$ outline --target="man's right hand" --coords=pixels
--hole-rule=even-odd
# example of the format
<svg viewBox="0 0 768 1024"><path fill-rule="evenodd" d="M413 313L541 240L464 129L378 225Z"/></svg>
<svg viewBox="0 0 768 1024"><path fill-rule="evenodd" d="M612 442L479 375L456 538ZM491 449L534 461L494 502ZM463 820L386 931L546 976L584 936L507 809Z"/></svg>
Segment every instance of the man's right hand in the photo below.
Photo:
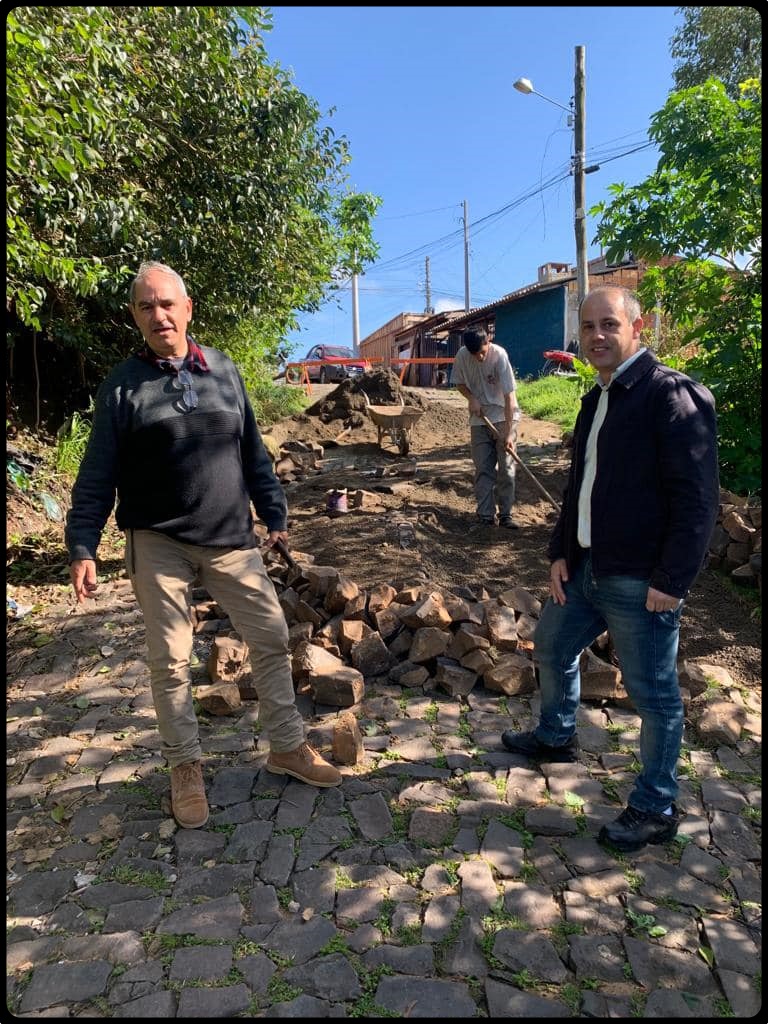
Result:
<svg viewBox="0 0 768 1024"><path fill-rule="evenodd" d="M569 580L566 560L562 558L555 560L551 565L550 570L550 590L553 601L559 605L563 605L567 602L563 584Z"/></svg>
<svg viewBox="0 0 768 1024"><path fill-rule="evenodd" d="M474 396L469 399L469 411L471 415L478 417L482 417L483 413L483 408L481 404Z"/></svg>
<svg viewBox="0 0 768 1024"><path fill-rule="evenodd" d="M96 596L95 592L98 586L96 575L96 561L83 559L73 561L70 565L70 575L72 584L78 604L83 604L86 598L92 598Z"/></svg>

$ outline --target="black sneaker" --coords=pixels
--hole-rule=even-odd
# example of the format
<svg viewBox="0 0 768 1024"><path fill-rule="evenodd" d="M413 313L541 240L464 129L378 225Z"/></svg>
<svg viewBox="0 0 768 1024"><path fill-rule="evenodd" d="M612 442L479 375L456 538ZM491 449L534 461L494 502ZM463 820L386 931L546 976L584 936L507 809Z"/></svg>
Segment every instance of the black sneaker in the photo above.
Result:
<svg viewBox="0 0 768 1024"><path fill-rule="evenodd" d="M574 763L578 760L579 745L577 737L573 735L566 743L560 746L551 746L540 742L533 731L518 733L510 731L504 731L501 736L502 742L509 751L523 755L541 762L558 763Z"/></svg>
<svg viewBox="0 0 768 1024"><path fill-rule="evenodd" d="M474 534L492 529L496 524L495 519L490 519L480 518L469 528L468 533L470 534Z"/></svg>
<svg viewBox="0 0 768 1024"><path fill-rule="evenodd" d="M622 852L632 852L640 849L647 844L659 845L670 841L677 833L679 822L679 815L676 805L672 804L672 815L666 815L662 813L645 812L628 805L615 821L603 827L598 834L598 840L611 845Z"/></svg>
<svg viewBox="0 0 768 1024"><path fill-rule="evenodd" d="M499 521L499 527L507 529L517 529L518 525L511 516L502 516Z"/></svg>

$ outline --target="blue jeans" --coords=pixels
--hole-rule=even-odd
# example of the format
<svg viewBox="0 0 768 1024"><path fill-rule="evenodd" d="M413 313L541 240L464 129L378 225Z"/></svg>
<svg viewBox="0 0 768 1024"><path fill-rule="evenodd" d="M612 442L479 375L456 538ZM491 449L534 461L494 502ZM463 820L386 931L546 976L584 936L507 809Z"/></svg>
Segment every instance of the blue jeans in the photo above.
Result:
<svg viewBox="0 0 768 1024"><path fill-rule="evenodd" d="M648 580L622 576L593 576L591 560L587 555L565 585L566 603L562 606L547 600L534 636L534 659L538 662L541 693L541 717L535 733L540 742L555 746L564 744L575 732L580 692L579 656L607 628L619 660L623 683L641 719L640 758L643 766L628 802L641 811L659 813L668 808L678 795L676 769L683 733L683 708L676 668L682 600L675 611L656 613L645 609Z"/></svg>
<svg viewBox="0 0 768 1024"><path fill-rule="evenodd" d="M504 440L494 436L486 425L472 425L470 429L471 435L471 455L474 466L474 486L478 518L485 520L494 520L497 504L501 518L510 516L515 497L515 463L510 453L506 451ZM503 421L498 427L504 429Z"/></svg>

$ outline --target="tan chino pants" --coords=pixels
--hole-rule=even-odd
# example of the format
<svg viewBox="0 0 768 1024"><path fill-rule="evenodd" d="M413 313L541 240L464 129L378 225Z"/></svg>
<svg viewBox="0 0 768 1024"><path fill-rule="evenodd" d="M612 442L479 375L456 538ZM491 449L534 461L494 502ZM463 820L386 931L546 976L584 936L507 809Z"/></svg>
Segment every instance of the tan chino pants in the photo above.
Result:
<svg viewBox="0 0 768 1024"><path fill-rule="evenodd" d="M284 616L258 548L244 550L197 546L179 542L152 530L128 530L126 541L126 563L131 583L145 619L152 693L164 755L171 767L202 757L197 722L193 707L190 672L193 629L190 613L191 586L196 577L226 612L249 649L255 686L259 695L260 721L276 753L293 750L305 740L304 722L296 706L287 642L288 632Z"/></svg>

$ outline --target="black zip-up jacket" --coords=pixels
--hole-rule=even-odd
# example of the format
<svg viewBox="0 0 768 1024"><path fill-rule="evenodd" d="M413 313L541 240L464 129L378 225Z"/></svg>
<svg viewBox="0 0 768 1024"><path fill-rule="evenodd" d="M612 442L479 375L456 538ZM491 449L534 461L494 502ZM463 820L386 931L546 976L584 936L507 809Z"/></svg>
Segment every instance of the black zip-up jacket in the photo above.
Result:
<svg viewBox="0 0 768 1024"><path fill-rule="evenodd" d="M610 384L607 413L597 441L597 472L591 495L591 556L594 575L625 575L649 580L650 586L672 596L684 598L705 560L717 514L719 499L715 404L712 394L702 385L660 363L651 351L645 351ZM578 563L581 551L577 538L579 488L583 477L586 444L601 391L597 385L584 397L574 430L572 463L561 511L547 550L551 562L564 557L571 576Z"/></svg>
<svg viewBox="0 0 768 1024"><path fill-rule="evenodd" d="M250 501L269 531L287 529L287 505L283 489L274 473L239 372L228 356L213 348L201 347L209 372L192 374L199 405L191 411L183 411L182 392L174 386L175 376L134 355L117 365L98 390L91 436L74 487L65 533L70 559L95 559L102 531L117 498L116 523L122 529L151 529L188 544L230 548L257 547Z"/></svg>

